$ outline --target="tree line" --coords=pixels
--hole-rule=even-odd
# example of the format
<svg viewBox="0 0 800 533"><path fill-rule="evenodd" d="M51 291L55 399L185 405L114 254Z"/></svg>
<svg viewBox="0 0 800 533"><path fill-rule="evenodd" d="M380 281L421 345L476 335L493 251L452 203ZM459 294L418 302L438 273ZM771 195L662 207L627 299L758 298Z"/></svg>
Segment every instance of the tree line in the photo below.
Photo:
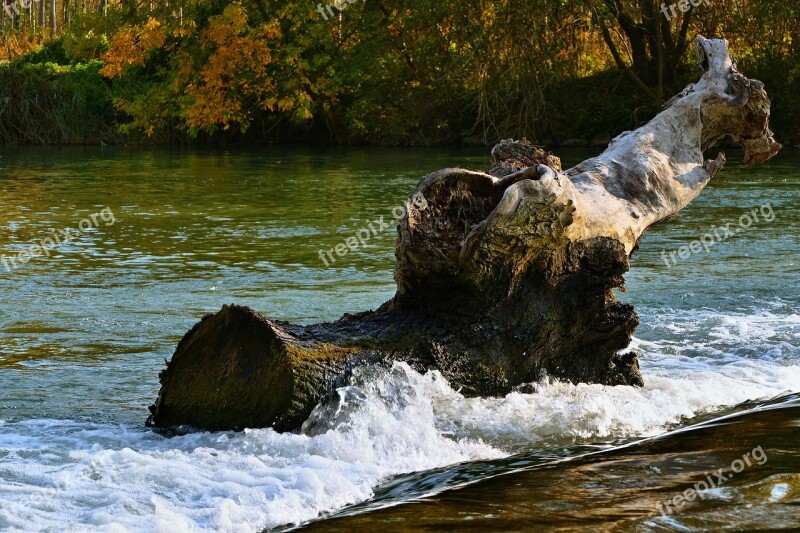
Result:
<svg viewBox="0 0 800 533"><path fill-rule="evenodd" d="M650 119L670 96L697 77L692 43L696 34L726 37L742 72L764 81L773 100L774 128L784 142L800 144L800 5L776 0L678 0L674 4L653 0L423 0L305 1L250 0L241 2L214 0L17 0L13 6L6 0L0 31L0 142L30 143L284 141L426 145L495 141L500 138L525 137L544 144L599 142Z"/></svg>

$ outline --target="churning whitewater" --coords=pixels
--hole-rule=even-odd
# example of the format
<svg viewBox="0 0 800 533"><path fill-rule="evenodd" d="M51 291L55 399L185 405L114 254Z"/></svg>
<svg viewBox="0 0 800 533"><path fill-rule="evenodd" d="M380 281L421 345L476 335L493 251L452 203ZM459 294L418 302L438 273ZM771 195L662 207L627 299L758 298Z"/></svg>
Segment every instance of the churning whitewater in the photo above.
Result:
<svg viewBox="0 0 800 533"><path fill-rule="evenodd" d="M303 521L371 498L376 487L392 476L468 461L500 458L525 451L553 448L579 442L606 442L658 434L689 418L750 400L769 398L798 388L800 367L793 363L800 355L800 316L775 310L777 305L737 316L708 311L680 312L662 309L642 309L643 319L659 342L636 340L632 348L640 352L647 385L642 389L553 382L536 385L535 392L491 399L464 398L435 373L421 375L402 363L390 369L361 368L351 386L339 390L339 398L317 407L300 434L279 434L269 429L248 430L241 433L196 433L167 437L139 428L72 420L28 419L0 423L0 528L19 531L36 529L117 531L131 529L160 530L250 531Z"/></svg>

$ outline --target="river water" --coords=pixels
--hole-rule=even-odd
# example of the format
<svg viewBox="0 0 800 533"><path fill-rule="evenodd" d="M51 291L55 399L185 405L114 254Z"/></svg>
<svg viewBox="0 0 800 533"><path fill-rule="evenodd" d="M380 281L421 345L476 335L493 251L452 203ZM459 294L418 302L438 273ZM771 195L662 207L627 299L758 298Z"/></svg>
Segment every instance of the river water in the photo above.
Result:
<svg viewBox="0 0 800 533"><path fill-rule="evenodd" d="M381 216L389 219L423 174L447 166L487 167L486 150L316 149L139 150L90 148L3 149L0 155L0 321L0 529L16 531L250 531L294 527L324 530L558 530L681 531L800 527L800 276L799 253L800 154L787 151L767 165L747 170L732 153L726 170L677 219L652 228L634 256L621 299L634 305L642 319L632 347L640 354L645 388L543 383L533 393L486 399L463 397L436 374L421 375L401 364L389 369L365 368L342 394L343 408L325 432L326 412L317 412L314 432L280 435L269 429L163 436L144 428L147 409L158 393L158 373L183 334L203 315L235 301L275 318L308 324L335 319L344 313L375 308L393 295L393 229L326 267L319 255ZM20 252L51 237L54 242L46 255L21 259ZM565 164L577 163L589 153L565 153ZM709 249L689 254L692 242L703 239Z"/></svg>

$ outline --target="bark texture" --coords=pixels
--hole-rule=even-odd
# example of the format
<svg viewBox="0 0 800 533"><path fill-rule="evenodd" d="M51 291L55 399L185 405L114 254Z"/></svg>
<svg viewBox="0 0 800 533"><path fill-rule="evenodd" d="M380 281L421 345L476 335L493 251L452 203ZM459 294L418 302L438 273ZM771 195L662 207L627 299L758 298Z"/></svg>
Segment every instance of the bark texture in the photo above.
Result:
<svg viewBox="0 0 800 533"><path fill-rule="evenodd" d="M617 301L612 289L624 289L623 274L642 234L652 225L675 215L697 196L725 161L724 154L705 161L702 153L727 136L743 146L748 165L770 159L780 148L768 127L769 101L761 83L742 76L731 62L726 41L696 39L703 76L667 103L663 111L643 128L617 136L604 153L563 172L558 158L526 142L504 141L494 147L488 173L449 168L424 177L410 197L398 229L395 297L375 311L345 316L336 322L304 326L272 321L247 308L232 305L206 317L184 336L161 378L161 390L147 423L160 428L186 424L207 429L235 429L271 426L280 431L297 430L316 404L348 380L352 369L359 365L406 361L419 370L437 369L466 395L501 395L546 375L570 381L619 385L643 385L636 354L624 352L639 321L632 307Z"/></svg>

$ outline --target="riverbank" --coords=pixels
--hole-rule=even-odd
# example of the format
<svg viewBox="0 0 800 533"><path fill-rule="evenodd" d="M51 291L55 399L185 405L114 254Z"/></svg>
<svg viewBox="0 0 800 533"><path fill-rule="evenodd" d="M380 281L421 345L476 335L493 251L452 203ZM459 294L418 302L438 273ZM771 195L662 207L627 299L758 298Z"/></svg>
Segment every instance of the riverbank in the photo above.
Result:
<svg viewBox="0 0 800 533"><path fill-rule="evenodd" d="M397 105L409 109L409 113L380 118L392 104L368 89L334 105L325 105L306 120L291 119L292 110L252 109L246 126L188 128L176 107L180 95L161 92L160 85L145 77L107 77L108 64L99 59L80 61L58 39L33 52L0 64L0 144L33 145L155 145L306 144L310 145L431 146L492 145L513 130L538 144L550 147L603 146L619 133L638 127L658 113L658 105L641 93L619 69L611 68L583 77L556 80L539 89L547 111L525 128L487 127L480 115L481 93L477 87L462 87L455 98L466 113L439 106L414 111L421 95L409 91ZM775 64L748 74L765 82L773 104L771 124L778 140L787 146L800 145L800 98L791 79L781 75L790 65ZM352 120L355 111L365 113L361 120ZM689 72L685 74L687 81L697 77ZM365 116L374 122L366 125Z"/></svg>

